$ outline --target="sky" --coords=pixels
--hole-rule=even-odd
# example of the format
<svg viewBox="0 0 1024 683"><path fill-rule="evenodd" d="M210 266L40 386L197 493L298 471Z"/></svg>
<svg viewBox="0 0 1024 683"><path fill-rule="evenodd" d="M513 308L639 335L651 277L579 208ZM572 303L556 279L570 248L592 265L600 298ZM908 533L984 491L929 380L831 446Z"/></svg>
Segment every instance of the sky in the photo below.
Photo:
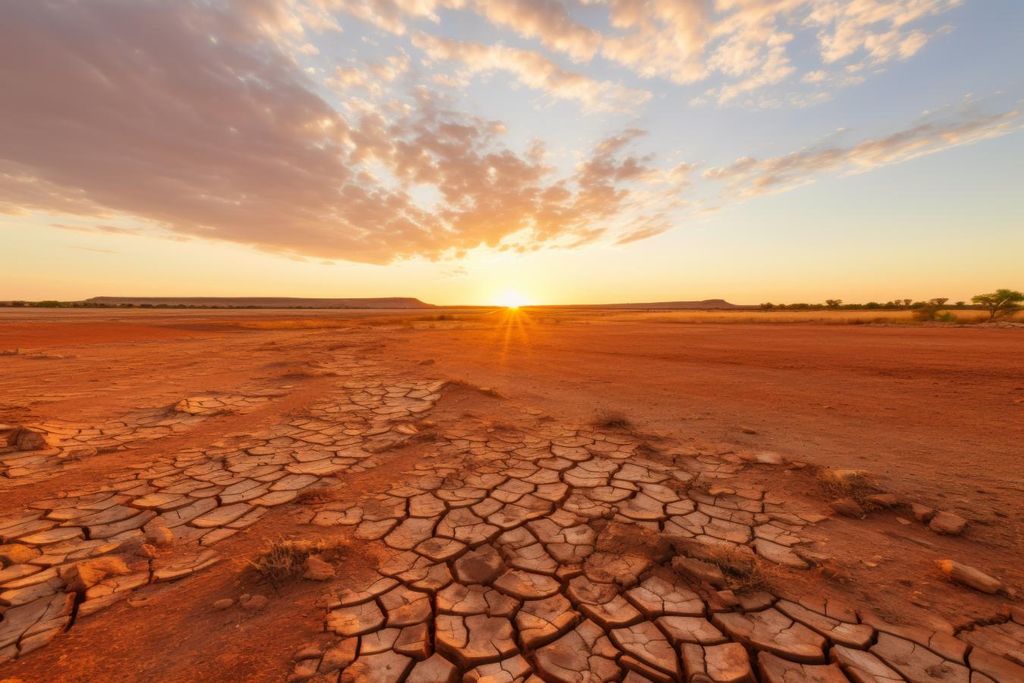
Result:
<svg viewBox="0 0 1024 683"><path fill-rule="evenodd" d="M437 304L633 302L722 298L738 303L949 297L955 301L1001 287L1024 288L1024 2L1010 0L13 0L0 6L0 299L81 299L93 296L413 296Z"/></svg>

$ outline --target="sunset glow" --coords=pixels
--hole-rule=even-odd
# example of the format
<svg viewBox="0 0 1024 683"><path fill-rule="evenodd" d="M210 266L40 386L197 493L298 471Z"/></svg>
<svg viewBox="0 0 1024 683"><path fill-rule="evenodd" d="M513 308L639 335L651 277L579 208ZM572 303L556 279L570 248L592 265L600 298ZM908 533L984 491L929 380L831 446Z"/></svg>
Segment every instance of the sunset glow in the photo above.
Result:
<svg viewBox="0 0 1024 683"><path fill-rule="evenodd" d="M720 298L739 303L945 297L961 300L1014 279L1024 247L1022 177L1022 44L1014 33L1024 20L1024 2L942 0L655 2L612 0L337 1L319 0L96 2L0 2L0 129L13 133L0 136L0 250L19 256L5 264L0 298L69 300L99 295L361 297L414 296L434 304L522 305L526 299L494 298L494 280L529 282L531 305Z"/></svg>
<svg viewBox="0 0 1024 683"><path fill-rule="evenodd" d="M496 303L500 306L511 309L517 309L528 304L526 297L514 290L509 290L502 293L498 298Z"/></svg>

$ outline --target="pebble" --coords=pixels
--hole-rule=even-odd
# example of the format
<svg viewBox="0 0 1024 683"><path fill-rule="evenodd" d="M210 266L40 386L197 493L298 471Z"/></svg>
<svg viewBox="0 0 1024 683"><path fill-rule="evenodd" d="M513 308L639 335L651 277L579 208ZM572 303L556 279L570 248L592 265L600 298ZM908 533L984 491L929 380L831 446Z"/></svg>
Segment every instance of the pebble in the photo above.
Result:
<svg viewBox="0 0 1024 683"><path fill-rule="evenodd" d="M946 511L939 511L931 520L928 527L934 532L945 535L960 535L967 524L967 520L954 513Z"/></svg>
<svg viewBox="0 0 1024 683"><path fill-rule="evenodd" d="M852 498L845 497L834 500L830 503L830 507L836 512L843 516L860 519L863 519L865 515L863 508Z"/></svg>
<svg viewBox="0 0 1024 683"><path fill-rule="evenodd" d="M223 598L217 600L212 603L213 608L217 610L225 610L229 608L234 604L234 600L230 598Z"/></svg>
<svg viewBox="0 0 1024 683"><path fill-rule="evenodd" d="M303 577L309 580L318 581L326 581L334 577L335 573L334 567L320 557L315 555L310 555L305 562L305 569Z"/></svg>
<svg viewBox="0 0 1024 683"><path fill-rule="evenodd" d="M240 598L239 606L248 611L258 611L264 608L268 604L269 600L266 596L259 594L248 596L248 599L242 600Z"/></svg>
<svg viewBox="0 0 1024 683"><path fill-rule="evenodd" d="M1002 587L1002 583L998 580L973 567L949 559L945 559L937 562L939 568L945 576L954 581L985 593L992 594L997 593Z"/></svg>
<svg viewBox="0 0 1024 683"><path fill-rule="evenodd" d="M912 503L911 507L914 518L921 523L928 523L935 514L935 510L930 507L915 503Z"/></svg>

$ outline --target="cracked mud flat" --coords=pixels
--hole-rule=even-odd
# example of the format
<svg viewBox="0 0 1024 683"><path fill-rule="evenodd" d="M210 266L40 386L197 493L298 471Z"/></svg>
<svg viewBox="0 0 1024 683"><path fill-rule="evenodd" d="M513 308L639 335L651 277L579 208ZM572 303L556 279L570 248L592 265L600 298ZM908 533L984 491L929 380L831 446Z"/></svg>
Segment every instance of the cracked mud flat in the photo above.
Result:
<svg viewBox="0 0 1024 683"><path fill-rule="evenodd" d="M947 583L907 581L907 567L886 567L874 544L882 533L929 579L940 553L978 564L965 539L935 535L901 508L853 521L836 516L817 486L813 468L800 458L723 443L693 443L682 433L650 433L547 414L528 402L458 381L433 364L396 363L383 344L409 329L385 323L382 327L278 333L248 333L219 342L254 356L289 360L277 378L241 367L234 385L170 398L157 381L151 398L164 404L134 405L120 391L71 419L44 411L5 426L6 448L0 451L0 676L36 680L587 681L1024 681L1024 613L1016 596L1020 575L1002 573L1003 592L992 596ZM327 543L327 575L271 586L246 563L280 538ZM212 376L226 359L205 358L197 364ZM885 601L874 598L881 583L890 584ZM865 568L877 569L875 585L863 579ZM196 357L187 345L167 353Z"/></svg>

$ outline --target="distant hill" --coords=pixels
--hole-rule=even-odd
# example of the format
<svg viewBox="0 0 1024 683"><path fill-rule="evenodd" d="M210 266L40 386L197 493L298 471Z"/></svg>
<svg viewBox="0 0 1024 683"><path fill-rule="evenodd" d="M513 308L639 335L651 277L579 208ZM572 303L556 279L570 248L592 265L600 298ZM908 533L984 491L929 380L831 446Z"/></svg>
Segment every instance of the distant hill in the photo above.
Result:
<svg viewBox="0 0 1024 683"><path fill-rule="evenodd" d="M154 307L158 306L179 307L187 306L221 308L305 308L328 309L427 309L436 307L412 297L363 298L299 298L277 297L256 298L248 297L112 297L102 296L88 299L83 303L107 306L118 306L122 305Z"/></svg>
<svg viewBox="0 0 1024 683"><path fill-rule="evenodd" d="M699 301L679 301L663 302L629 303L596 305L592 306L596 308L619 309L664 310L711 310L740 309L749 307L730 303L722 299L711 299Z"/></svg>

